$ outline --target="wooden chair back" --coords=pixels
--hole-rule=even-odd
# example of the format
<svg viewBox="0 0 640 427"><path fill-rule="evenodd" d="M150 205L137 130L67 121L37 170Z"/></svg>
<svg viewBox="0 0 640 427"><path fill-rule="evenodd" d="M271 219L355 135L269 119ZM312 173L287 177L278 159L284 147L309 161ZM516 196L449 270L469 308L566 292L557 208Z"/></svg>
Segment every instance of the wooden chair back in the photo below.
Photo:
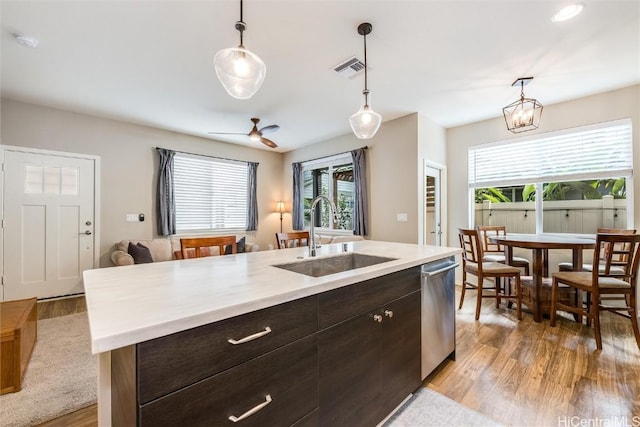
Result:
<svg viewBox="0 0 640 427"><path fill-rule="evenodd" d="M181 245L181 251L183 259L205 257L211 255L210 250L211 247L218 247L220 255L225 255L227 245L231 247L231 253L233 254L237 253L236 239L235 236L218 236L216 237L208 237L186 238L180 239Z"/></svg>
<svg viewBox="0 0 640 427"><path fill-rule="evenodd" d="M295 247L309 246L310 236L308 231L304 231L301 232L276 233L276 237L278 249L292 248Z"/></svg>
<svg viewBox="0 0 640 427"><path fill-rule="evenodd" d="M628 235L632 235L636 233L636 229L625 229L603 228L598 228L597 231L598 234L611 234ZM627 262L626 257L626 252L616 254L611 261L613 264L611 265L622 266ZM601 252L600 263L603 263L608 256L611 248L611 244L606 244Z"/></svg>
<svg viewBox="0 0 640 427"><path fill-rule="evenodd" d="M517 319L522 320L521 308L522 298L520 272L519 268L497 262L483 262L484 254L478 229L466 229L458 228L459 240L462 251L462 285L459 308L462 308L466 289L477 289L475 319L479 320L482 302L482 298L495 298L497 308L503 298L511 302L515 299L517 306ZM494 288L485 287L484 282L486 278L493 278ZM477 277L477 283L472 283L466 279L469 274ZM484 289L491 289L494 291L486 294ZM515 281L515 293L513 293L512 285ZM503 283L501 278L506 278Z"/></svg>
<svg viewBox="0 0 640 427"><path fill-rule="evenodd" d="M467 262L476 263L480 265L482 264L483 252L479 237L479 232L475 229L464 229L458 228L460 245L463 251L462 256L463 262Z"/></svg>
<svg viewBox="0 0 640 427"><path fill-rule="evenodd" d="M503 253L504 249L500 243L490 241L490 237L497 236L506 236L506 226L477 225L477 228L484 253Z"/></svg>
<svg viewBox="0 0 640 427"><path fill-rule="evenodd" d="M596 246L594 252L594 265L601 264L599 269L593 268L593 283L598 283L598 276L610 276L614 275L618 277L622 276L635 288L640 260L640 234L617 234L597 233ZM624 274L616 273L612 273L611 269L615 266L618 271L622 270Z"/></svg>

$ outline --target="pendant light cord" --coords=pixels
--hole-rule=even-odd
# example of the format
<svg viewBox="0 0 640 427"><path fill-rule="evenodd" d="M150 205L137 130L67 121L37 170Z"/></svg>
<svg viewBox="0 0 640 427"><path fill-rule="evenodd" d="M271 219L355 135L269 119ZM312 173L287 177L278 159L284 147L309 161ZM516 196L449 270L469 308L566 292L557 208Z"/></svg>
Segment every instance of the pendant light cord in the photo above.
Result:
<svg viewBox="0 0 640 427"><path fill-rule="evenodd" d="M364 40L364 58L365 70L364 68L365 76L365 88L363 92L365 96L365 107L368 107L368 98L369 92L368 87L367 68L367 57L366 38L366 34L363 34Z"/></svg>
<svg viewBox="0 0 640 427"><path fill-rule="evenodd" d="M240 46L243 47L243 32L246 26L246 25L243 20L243 0L240 0L240 21L236 24L236 28L240 33Z"/></svg>

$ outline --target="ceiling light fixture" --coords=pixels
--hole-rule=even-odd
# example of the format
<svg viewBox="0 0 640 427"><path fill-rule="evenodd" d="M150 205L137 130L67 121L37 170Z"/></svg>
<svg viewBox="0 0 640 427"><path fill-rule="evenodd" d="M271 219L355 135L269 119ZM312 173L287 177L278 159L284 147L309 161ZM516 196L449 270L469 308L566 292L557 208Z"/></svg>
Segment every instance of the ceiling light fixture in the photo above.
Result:
<svg viewBox="0 0 640 427"><path fill-rule="evenodd" d="M39 41L35 38L27 35L21 34L14 34L14 37L17 43L23 46L31 48L37 48L39 44Z"/></svg>
<svg viewBox="0 0 640 427"><path fill-rule="evenodd" d="M222 85L229 95L238 99L249 99L258 91L264 80L266 73L266 67L263 61L256 55L245 48L243 44L243 33L247 27L245 22L243 22L243 1L240 0L240 20L236 22L235 27L240 33L240 45L236 47L224 49L217 52L214 58L214 64L216 73Z"/></svg>
<svg viewBox="0 0 640 427"><path fill-rule="evenodd" d="M364 104L360 109L360 110L351 116L349 121L352 129L356 137L360 139L369 139L373 137L379 128L381 123L382 118L381 115L372 110L369 105L368 99L370 91L368 90L367 83L367 64L366 41L366 36L372 32L372 25L369 23L363 23L358 26L358 34L362 35L364 39L364 68L365 84L363 92L364 98Z"/></svg>
<svg viewBox="0 0 640 427"><path fill-rule="evenodd" d="M573 18L578 15L582 11L584 7L584 3L576 3L564 7L553 16L552 19L553 22L561 22L569 20Z"/></svg>
<svg viewBox="0 0 640 427"><path fill-rule="evenodd" d="M520 99L503 108L503 113L508 130L514 133L518 133L536 129L538 129L543 107L536 99L525 98L523 87L531 81L533 77L517 78L512 84L512 86L521 85L521 94Z"/></svg>

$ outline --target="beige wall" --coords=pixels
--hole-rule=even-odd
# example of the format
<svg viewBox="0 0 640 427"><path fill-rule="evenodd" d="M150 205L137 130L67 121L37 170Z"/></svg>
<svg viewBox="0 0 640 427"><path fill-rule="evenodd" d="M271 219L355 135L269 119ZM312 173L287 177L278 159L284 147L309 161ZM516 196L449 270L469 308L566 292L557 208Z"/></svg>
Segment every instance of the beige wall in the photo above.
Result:
<svg viewBox="0 0 640 427"><path fill-rule="evenodd" d="M109 254L114 243L123 239L148 239L157 236L156 227L155 200L157 157L155 147L255 162L259 162L257 182L258 186L259 225L257 233L248 234L248 240L258 243L263 250L269 244L275 244L275 232L279 230L279 215L273 212L276 201L282 198L282 154L235 145L157 129L3 99L1 107L1 144L94 155L99 156L101 163L101 225L100 265L105 267L111 265ZM126 213L145 213L145 222L125 222Z"/></svg>
<svg viewBox="0 0 640 427"><path fill-rule="evenodd" d="M448 223L446 246L457 246L457 228L467 225L468 200L467 181L467 150L469 146L514 137L506 130L502 117L445 130L424 116L416 113L383 123L376 137L371 140L358 140L351 133L286 153L281 154L110 120L2 99L2 144L97 155L101 157L101 266L110 265L108 255L114 242L128 238L150 238L156 236L155 215L156 146L196 153L258 162L259 230L249 238L264 248L273 243L275 232L279 230L279 217L273 210L277 200L284 199L290 212L292 198L291 163L341 153L367 145L370 223L369 239L417 243L422 232L422 185L424 160L447 166L446 189L443 204L449 211L442 214ZM640 85L545 107L540 133L628 117L633 120L634 162L637 171L640 167ZM124 221L126 213L144 213L147 220L141 223ZM640 197L634 197L634 227L640 227ZM283 229L291 230L291 214L284 214ZM640 174L635 173L633 186L637 195L640 188ZM396 213L407 213L408 222L397 222Z"/></svg>
<svg viewBox="0 0 640 427"><path fill-rule="evenodd" d="M375 137L370 140L359 140L351 133L286 153L284 157L283 193L289 207L292 200L292 163L346 152L367 145L367 168L370 228L368 238L374 240L418 243L418 209L420 204L417 198L419 182L418 157L418 114L411 114L400 118L383 123ZM406 213L408 218L407 222L398 222L396 218L397 213ZM291 229L291 216L287 214L285 229Z"/></svg>
<svg viewBox="0 0 640 427"><path fill-rule="evenodd" d="M526 134L541 133L626 118L632 118L634 157L633 163L635 172L633 182L634 204L634 227L640 228L640 165L640 85L634 86L544 107L540 128ZM468 227L468 216L469 202L468 198L467 155L469 146L490 142L514 138L514 134L507 130L502 116L496 118L463 126L447 129L447 152L449 207L449 246L457 246L457 227Z"/></svg>

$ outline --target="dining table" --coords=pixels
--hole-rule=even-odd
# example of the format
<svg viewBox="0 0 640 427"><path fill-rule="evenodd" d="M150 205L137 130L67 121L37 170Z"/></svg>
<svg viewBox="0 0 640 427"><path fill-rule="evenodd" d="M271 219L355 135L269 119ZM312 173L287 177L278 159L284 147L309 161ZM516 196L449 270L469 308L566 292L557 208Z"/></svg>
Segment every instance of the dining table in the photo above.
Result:
<svg viewBox="0 0 640 427"><path fill-rule="evenodd" d="M532 253L531 271L533 286L533 297L532 308L535 322L542 322L542 307L543 279L549 276L549 250L563 249L572 251L572 263L574 271L580 271L583 264L583 249L594 249L596 241L595 236L578 236L541 233L543 234L510 234L493 236L489 237L492 242L504 247L505 263L511 265L513 261L513 247L531 249ZM550 289L544 291L550 292Z"/></svg>

